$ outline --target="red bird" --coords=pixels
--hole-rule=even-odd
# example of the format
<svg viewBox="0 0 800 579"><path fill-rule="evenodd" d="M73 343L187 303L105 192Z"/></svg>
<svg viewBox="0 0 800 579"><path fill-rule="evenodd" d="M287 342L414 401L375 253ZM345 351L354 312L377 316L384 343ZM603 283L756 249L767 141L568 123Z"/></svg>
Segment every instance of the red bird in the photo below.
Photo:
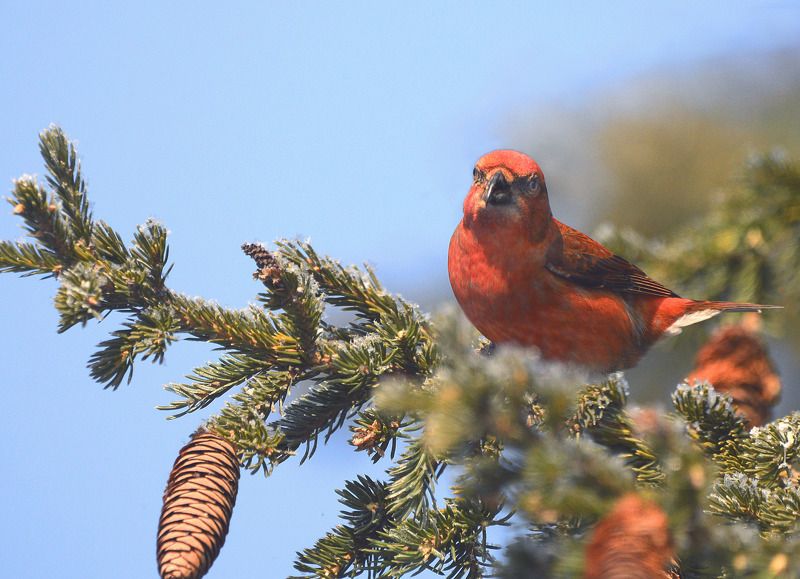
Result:
<svg viewBox="0 0 800 579"><path fill-rule="evenodd" d="M448 266L451 285L458 301L470 321L491 341L537 347L544 359L574 364L591 371L607 372L632 367L660 336L679 333L682 327L710 318L724 311L756 311L772 307L746 303L699 301L683 298L586 235L552 218L544 176L538 164L525 154L510 150L497 150L482 157L475 166L473 183L462 206L464 214L450 241Z"/></svg>

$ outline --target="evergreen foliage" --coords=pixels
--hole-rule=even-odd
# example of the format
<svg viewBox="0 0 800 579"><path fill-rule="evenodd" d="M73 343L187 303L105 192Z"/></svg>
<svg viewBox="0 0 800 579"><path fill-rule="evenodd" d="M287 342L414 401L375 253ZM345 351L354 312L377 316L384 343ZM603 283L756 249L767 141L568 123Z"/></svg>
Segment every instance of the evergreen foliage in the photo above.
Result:
<svg viewBox="0 0 800 579"><path fill-rule="evenodd" d="M203 428L231 443L243 468L267 474L292 456L307 461L339 428L350 428L352 448L388 464L382 481L358 474L339 491L343 522L296 556L297 577L398 577L428 569L448 577L582 576L591 562L586 550L598 521L608 521L624 496L668 515L671 551L651 560L670 562L664 577L794 576L800 572L798 463L800 459L800 413L748 430L728 398L707 384L679 386L673 396L674 414L630 410L625 379L619 374L587 386L585 377L543 363L528 351L504 347L491 349L453 312L432 321L411 304L387 292L369 268L344 267L304 242L280 240L272 251L256 244L242 246L258 267L254 277L265 286L256 304L237 311L175 292L166 285L170 267L166 228L152 221L140 227L129 245L111 226L93 217L75 148L60 129L52 126L41 134L41 150L48 172L44 186L27 176L16 181L10 202L34 243L0 242L0 271L56 278L60 332L119 311L127 318L88 360L91 377L112 390L129 381L138 361L162 362L169 346L180 338L209 342L223 351L218 360L196 369L183 382L168 385L176 400L162 408L173 419L214 404L220 407ZM699 233L686 233L661 246L617 234L616 242L629 245L628 255L652 259L655 277L681 279L700 296L796 306L800 285L800 170L784 160L769 157L753 162L740 186L721 199ZM491 527L510 525L513 538L500 563L486 534ZM323 319L328 306L351 312L349 322L335 327ZM451 470L457 483L443 491L442 474Z"/></svg>

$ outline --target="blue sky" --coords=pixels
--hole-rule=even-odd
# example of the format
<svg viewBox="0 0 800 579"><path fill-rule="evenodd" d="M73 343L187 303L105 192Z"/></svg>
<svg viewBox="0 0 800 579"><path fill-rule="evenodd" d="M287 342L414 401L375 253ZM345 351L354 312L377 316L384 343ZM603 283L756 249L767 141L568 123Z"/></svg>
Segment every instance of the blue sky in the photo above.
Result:
<svg viewBox="0 0 800 579"><path fill-rule="evenodd" d="M446 284L445 251L477 156L502 145L510 111L541 110L554 103L585 103L595 92L659 67L685 65L732 52L759 52L794 42L800 31L800 8L792 1L643 3L525 2L288 3L36 2L0 2L0 176L8 184L22 173L43 173L36 142L38 131L55 121L78 141L95 213L126 234L150 216L165 222L172 234L172 288L240 308L260 289L250 278L252 264L238 251L241 242L309 235L319 250L349 262L371 261L388 287L414 298L418 288ZM109 393L90 381L84 362L113 323L55 335L54 283L0 276L0 357L4 370L5 417L0 423L0 450L7 464L0 485L5 521L0 539L0 559L9 578L155 577L154 540L161 495L173 457L203 416L168 422L153 407L171 399L160 387L214 356L198 344L178 344L161 367L139 366L131 385ZM208 577L280 577L289 574L294 551L309 545L336 521L335 487L370 466L366 458L330 448L301 467L287 462L269 480L245 475L228 542ZM21 232L10 211L0 218L0 239L19 239Z"/></svg>

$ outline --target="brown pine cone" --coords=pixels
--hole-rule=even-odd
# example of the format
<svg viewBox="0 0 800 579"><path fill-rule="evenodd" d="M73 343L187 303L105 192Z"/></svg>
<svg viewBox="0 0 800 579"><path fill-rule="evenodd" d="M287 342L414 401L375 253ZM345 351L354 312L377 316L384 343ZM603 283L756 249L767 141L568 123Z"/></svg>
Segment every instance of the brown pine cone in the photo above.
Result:
<svg viewBox="0 0 800 579"><path fill-rule="evenodd" d="M216 558L224 543L237 494L240 471L235 448L230 442L210 432L200 430L194 434L190 442L181 449L170 474L164 495L157 540L157 557L161 579L197 579L204 576Z"/></svg>
<svg viewBox="0 0 800 579"><path fill-rule="evenodd" d="M253 259L257 265L258 271L254 273L254 278L260 280L268 287L272 288L280 284L281 267L274 255L270 252L261 244L250 244L246 243L241 246L244 253Z"/></svg>
<svg viewBox="0 0 800 579"><path fill-rule="evenodd" d="M712 337L698 352L694 369L687 378L688 383L707 381L718 391L730 395L739 414L743 416L750 426L760 426L769 421L772 407L777 403L781 389L781 383L764 344L755 332L743 326L728 326L720 329Z"/></svg>
<svg viewBox="0 0 800 579"><path fill-rule="evenodd" d="M602 518L594 530L585 554L584 579L646 579L675 577L668 568L673 563L674 553L666 515L656 504L632 493L619 499L612 511Z"/></svg>

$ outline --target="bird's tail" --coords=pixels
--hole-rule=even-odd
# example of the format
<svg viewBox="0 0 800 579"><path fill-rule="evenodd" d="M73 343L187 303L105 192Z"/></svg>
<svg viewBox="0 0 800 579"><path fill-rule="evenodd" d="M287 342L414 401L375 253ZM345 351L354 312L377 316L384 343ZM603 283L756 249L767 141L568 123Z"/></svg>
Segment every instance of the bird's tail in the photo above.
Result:
<svg viewBox="0 0 800 579"><path fill-rule="evenodd" d="M674 335L680 333L683 327L704 321L724 312L760 312L767 309L780 309L784 306L755 304L751 303L728 302L714 301L695 301L683 300L683 310L681 315L673 322L669 326L665 331L666 334Z"/></svg>
<svg viewBox="0 0 800 579"><path fill-rule="evenodd" d="M773 309L782 309L784 306L733 302L707 301L696 301L691 309L692 311L715 310L718 312L756 312L760 313L762 310Z"/></svg>

